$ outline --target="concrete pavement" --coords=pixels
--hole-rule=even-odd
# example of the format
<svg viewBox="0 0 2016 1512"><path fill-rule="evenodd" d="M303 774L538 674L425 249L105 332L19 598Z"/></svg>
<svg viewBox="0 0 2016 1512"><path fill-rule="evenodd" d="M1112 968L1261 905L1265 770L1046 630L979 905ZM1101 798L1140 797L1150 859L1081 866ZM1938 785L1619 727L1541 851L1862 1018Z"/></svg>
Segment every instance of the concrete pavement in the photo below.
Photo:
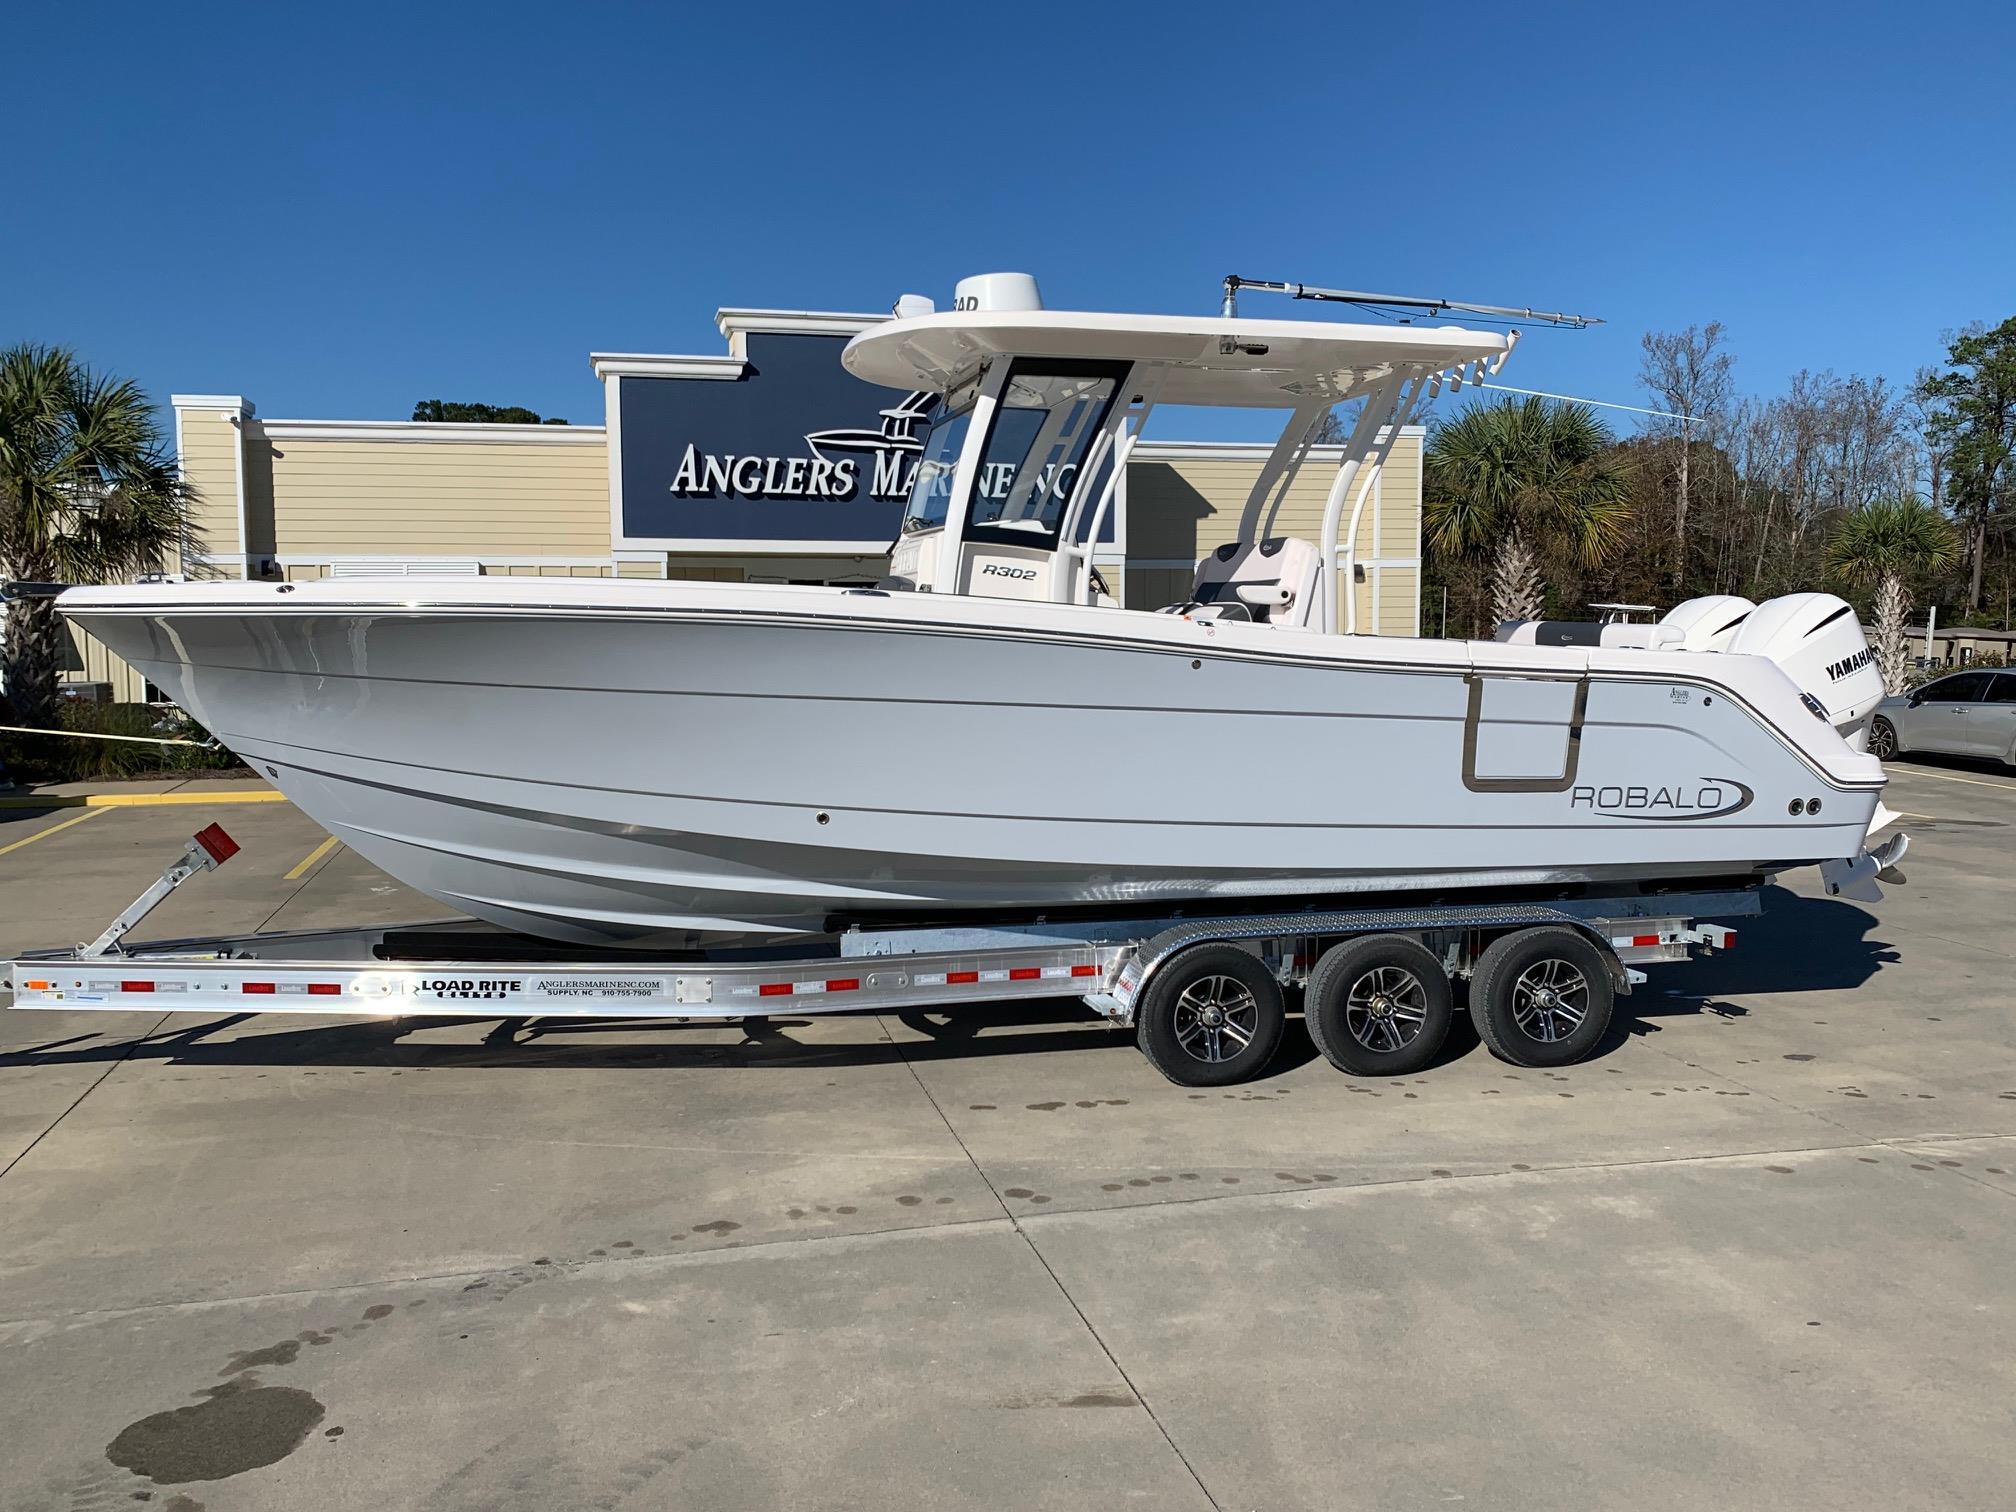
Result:
<svg viewBox="0 0 2016 1512"><path fill-rule="evenodd" d="M1040 1004L972 1019L777 1019L764 1026L406 1022L0 1015L0 1508L300 1508L1257 1507L2000 1506L2016 1468L2006 1429L2016 1342L2006 1277L2016 1246L2016 1030L2010 1023L2013 779L1986 767L1904 764L1888 797L1917 839L1904 884L1871 908L1785 892L1724 957L1655 971L1598 1057L1558 1073L1507 1068L1466 1038L1419 1078L1354 1082L1315 1058L1298 1032L1269 1077L1222 1093L1169 1087L1117 1032ZM160 936L439 916L338 847L289 880L324 837L281 804L220 815L246 850L146 926ZM0 857L0 946L46 945L95 932L209 815L124 809ZM46 819L0 817L3 845Z"/></svg>

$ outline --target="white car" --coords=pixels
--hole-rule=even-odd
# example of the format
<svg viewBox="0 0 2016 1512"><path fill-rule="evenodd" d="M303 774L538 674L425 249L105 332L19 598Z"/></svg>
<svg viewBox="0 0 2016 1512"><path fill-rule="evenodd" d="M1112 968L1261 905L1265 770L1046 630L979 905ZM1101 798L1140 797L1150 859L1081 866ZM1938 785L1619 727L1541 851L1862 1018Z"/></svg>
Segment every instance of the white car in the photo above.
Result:
<svg viewBox="0 0 2016 1512"><path fill-rule="evenodd" d="M1902 752L1921 751L1989 758L2016 765L2016 670L1986 669L1960 672L1932 681L1906 694L1893 695L1876 705L1867 748L1885 761Z"/></svg>

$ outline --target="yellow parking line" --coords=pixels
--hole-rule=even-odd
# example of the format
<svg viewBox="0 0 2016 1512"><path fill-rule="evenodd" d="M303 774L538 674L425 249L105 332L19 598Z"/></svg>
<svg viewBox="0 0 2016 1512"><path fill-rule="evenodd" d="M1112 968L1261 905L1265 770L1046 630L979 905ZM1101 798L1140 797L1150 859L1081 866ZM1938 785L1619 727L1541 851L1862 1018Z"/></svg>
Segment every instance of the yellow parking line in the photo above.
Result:
<svg viewBox="0 0 2016 1512"><path fill-rule="evenodd" d="M108 810L96 809L87 811L72 818L59 822L22 839L0 847L0 856L4 856L56 833L95 818L102 816Z"/></svg>
<svg viewBox="0 0 2016 1512"><path fill-rule="evenodd" d="M333 835L328 837L312 851L298 864L286 874L283 880L292 881L300 879L319 861L340 844L339 840Z"/></svg>
<svg viewBox="0 0 2016 1512"><path fill-rule="evenodd" d="M1907 775L1972 785L1980 785L2007 791L2016 792L2016 784L1986 780L1932 772L1917 768L1906 768L1898 771L1898 775Z"/></svg>
<svg viewBox="0 0 2016 1512"><path fill-rule="evenodd" d="M29 795L0 797L0 808L101 808L285 802L285 795L275 790L262 789L246 792L174 792L145 794Z"/></svg>

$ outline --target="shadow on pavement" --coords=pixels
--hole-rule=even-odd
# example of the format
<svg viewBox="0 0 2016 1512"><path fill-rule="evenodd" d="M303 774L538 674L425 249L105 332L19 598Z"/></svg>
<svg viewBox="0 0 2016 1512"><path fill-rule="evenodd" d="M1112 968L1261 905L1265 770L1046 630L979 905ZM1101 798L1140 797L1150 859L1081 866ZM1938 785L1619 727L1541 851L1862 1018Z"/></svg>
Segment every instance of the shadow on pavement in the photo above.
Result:
<svg viewBox="0 0 2016 1512"><path fill-rule="evenodd" d="M275 1017L261 1021L276 1026L216 1039L259 1016L236 1014L170 1027L137 1038L85 1035L0 1053L0 1068L155 1060L179 1066L247 1067L534 1068L635 1069L692 1067L807 1068L959 1059L1098 1048L1131 1041L1131 1032L1108 1029L1089 1010L1042 1003L998 1005L963 1013L957 1031L899 1044L879 1036L873 1014L847 1015L860 1025L860 1038L840 1043L808 1043L794 1036L812 1020L766 1017L737 1023L744 1036L738 1043L680 1043L694 1031L728 1027L716 1022L674 1023L659 1019L500 1019L478 1042L457 1044L409 1043L406 1037L453 1024L482 1023L466 1019L409 1018L287 1028ZM620 1044L592 1037L623 1035Z"/></svg>
<svg viewBox="0 0 2016 1512"><path fill-rule="evenodd" d="M1682 1016L1747 1017L1750 1010L1734 999L1747 996L1858 988L1901 957L1896 946L1869 936L1878 923L1876 917L1853 903L1805 897L1774 886L1765 890L1763 915L1731 921L1738 930L1735 948L1693 961L1651 967L1648 981L1619 1001L1613 1027L1594 1059L1635 1037L1661 1032L1654 1019Z"/></svg>

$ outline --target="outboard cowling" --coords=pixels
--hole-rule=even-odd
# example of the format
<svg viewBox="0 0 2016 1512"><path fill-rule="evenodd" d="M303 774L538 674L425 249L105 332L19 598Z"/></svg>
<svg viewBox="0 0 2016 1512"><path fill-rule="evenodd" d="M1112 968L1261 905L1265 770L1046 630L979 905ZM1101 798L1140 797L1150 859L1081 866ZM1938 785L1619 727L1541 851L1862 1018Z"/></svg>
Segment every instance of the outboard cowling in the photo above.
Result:
<svg viewBox="0 0 2016 1512"><path fill-rule="evenodd" d="M1662 617L1660 624L1680 631L1680 649L1698 651L1724 651L1729 649L1733 638L1757 607L1753 601L1741 596L1720 594L1703 596L1683 601Z"/></svg>
<svg viewBox="0 0 2016 1512"><path fill-rule="evenodd" d="M1733 634L1728 651L1765 657L1779 664L1813 707L1827 719L1856 751L1864 749L1869 715L1885 694L1881 674L1852 607L1837 596L1820 593L1799 593L1772 599L1750 612Z"/></svg>

